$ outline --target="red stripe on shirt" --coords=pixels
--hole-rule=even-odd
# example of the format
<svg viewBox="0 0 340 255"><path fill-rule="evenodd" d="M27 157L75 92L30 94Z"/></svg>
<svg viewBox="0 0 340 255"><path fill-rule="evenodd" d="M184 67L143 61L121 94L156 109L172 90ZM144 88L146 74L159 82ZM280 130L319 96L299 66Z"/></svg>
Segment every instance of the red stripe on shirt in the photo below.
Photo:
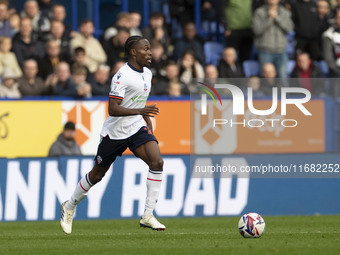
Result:
<svg viewBox="0 0 340 255"><path fill-rule="evenodd" d="M116 99L121 99L122 101L123 97L115 96L111 95L108 97Z"/></svg>

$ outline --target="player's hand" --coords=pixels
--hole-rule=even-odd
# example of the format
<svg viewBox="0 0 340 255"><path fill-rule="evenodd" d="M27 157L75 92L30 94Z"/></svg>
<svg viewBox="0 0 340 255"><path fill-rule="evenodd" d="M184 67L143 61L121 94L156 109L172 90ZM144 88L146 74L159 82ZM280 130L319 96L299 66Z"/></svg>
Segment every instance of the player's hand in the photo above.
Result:
<svg viewBox="0 0 340 255"><path fill-rule="evenodd" d="M160 111L158 107L156 107L156 104L152 104L154 105L145 106L145 107L141 109L141 115L147 116L150 117L154 117L154 115L158 115Z"/></svg>

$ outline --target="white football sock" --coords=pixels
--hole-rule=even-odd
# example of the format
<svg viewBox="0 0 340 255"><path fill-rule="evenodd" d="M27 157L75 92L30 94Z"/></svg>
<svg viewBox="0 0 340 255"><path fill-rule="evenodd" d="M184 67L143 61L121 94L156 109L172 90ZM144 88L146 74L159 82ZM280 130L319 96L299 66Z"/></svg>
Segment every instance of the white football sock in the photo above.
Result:
<svg viewBox="0 0 340 255"><path fill-rule="evenodd" d="M146 199L144 215L147 216L152 214L157 202L161 185L162 179L162 175L163 171L161 170L151 170L150 168L148 175L146 183L147 185L147 195Z"/></svg>
<svg viewBox="0 0 340 255"><path fill-rule="evenodd" d="M69 210L74 210L77 204L79 204L87 195L87 193L92 186L93 186L89 179L89 173L87 173L79 182L76 187L74 192L70 199L65 205L66 209Z"/></svg>

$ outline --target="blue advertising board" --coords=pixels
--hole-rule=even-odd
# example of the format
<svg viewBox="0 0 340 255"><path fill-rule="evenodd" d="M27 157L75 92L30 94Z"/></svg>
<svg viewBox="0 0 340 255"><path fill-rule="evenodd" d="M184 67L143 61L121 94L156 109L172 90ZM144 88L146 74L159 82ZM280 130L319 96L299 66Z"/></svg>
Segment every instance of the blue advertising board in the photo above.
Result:
<svg viewBox="0 0 340 255"><path fill-rule="evenodd" d="M234 174L227 178L196 178L191 176L189 156L164 156L164 176L159 200L155 213L160 217L191 217L240 215L247 212L257 212L264 215L340 214L339 196L340 192L340 178L256 178L246 177ZM93 165L93 157L62 157L60 158L34 158L0 159L0 221L53 220L57 220L60 216L60 204L69 198L81 176L85 175ZM148 171L147 165L139 159L131 156L125 156L116 160L102 181L91 189L87 197L77 208L75 219L106 219L137 218L143 213L146 190L145 182ZM292 155L237 155L250 166L266 162L270 159L270 163L274 165L287 164L291 162ZM294 158L294 163L302 163L315 160L325 164L336 163L339 158L340 154L328 154L326 158L324 154L304 154ZM223 160L235 160L235 156L223 156Z"/></svg>

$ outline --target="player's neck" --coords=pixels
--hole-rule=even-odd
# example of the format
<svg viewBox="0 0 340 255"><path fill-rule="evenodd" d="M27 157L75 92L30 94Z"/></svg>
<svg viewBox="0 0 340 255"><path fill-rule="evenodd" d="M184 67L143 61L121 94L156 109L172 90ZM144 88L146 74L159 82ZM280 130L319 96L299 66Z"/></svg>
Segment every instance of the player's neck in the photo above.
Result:
<svg viewBox="0 0 340 255"><path fill-rule="evenodd" d="M135 71L139 72L143 72L143 66L140 65L134 61L129 61L128 64L132 70L133 69Z"/></svg>

